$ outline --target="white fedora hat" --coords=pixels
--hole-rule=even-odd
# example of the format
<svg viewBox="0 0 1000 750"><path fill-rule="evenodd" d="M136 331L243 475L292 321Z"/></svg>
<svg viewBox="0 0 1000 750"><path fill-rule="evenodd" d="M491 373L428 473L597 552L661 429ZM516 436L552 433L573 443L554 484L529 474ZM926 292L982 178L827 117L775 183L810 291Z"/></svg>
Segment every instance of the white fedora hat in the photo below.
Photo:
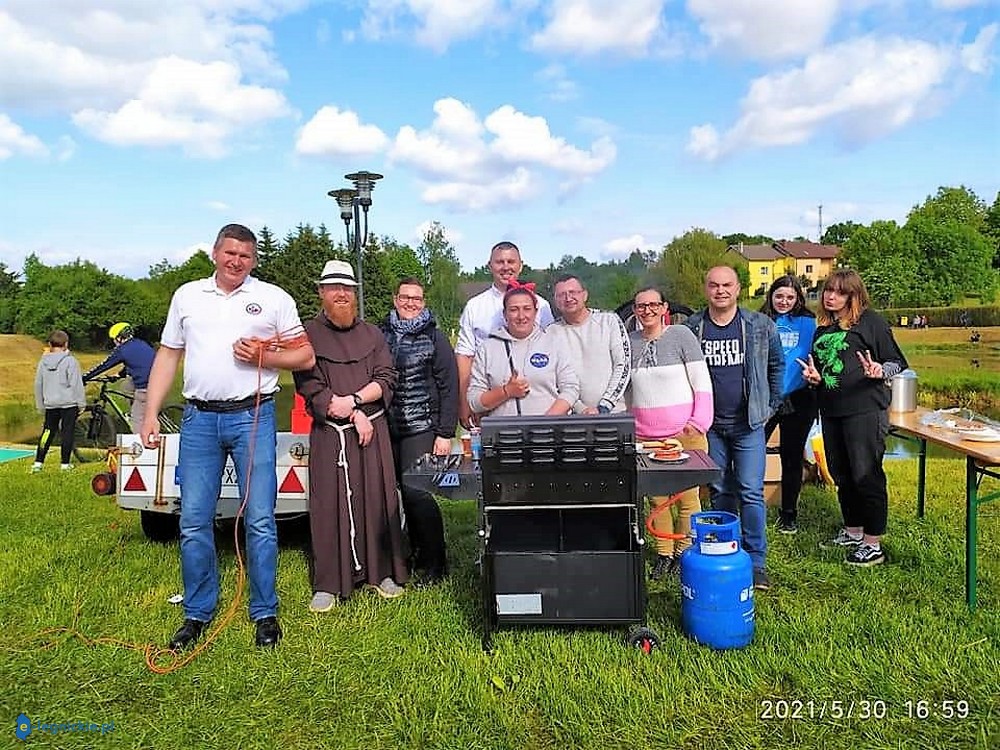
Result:
<svg viewBox="0 0 1000 750"><path fill-rule="evenodd" d="M355 276L354 271L350 263L338 260L331 260L326 262L321 275L317 282L319 285L330 284L338 284L348 286L358 286Z"/></svg>

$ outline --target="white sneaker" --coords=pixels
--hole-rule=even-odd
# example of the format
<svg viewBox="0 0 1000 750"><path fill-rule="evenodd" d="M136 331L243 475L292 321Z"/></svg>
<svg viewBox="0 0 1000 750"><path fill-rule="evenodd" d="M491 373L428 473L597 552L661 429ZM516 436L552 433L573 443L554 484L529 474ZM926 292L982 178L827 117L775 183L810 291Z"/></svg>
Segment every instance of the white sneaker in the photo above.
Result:
<svg viewBox="0 0 1000 750"><path fill-rule="evenodd" d="M42 471L43 465L42 463L35 461L30 469L31 473L38 473Z"/></svg>
<svg viewBox="0 0 1000 750"><path fill-rule="evenodd" d="M405 592L404 588L400 586L390 577L386 577L380 582L378 586L370 586L382 597L388 599L393 599L403 595Z"/></svg>
<svg viewBox="0 0 1000 750"><path fill-rule="evenodd" d="M61 464L61 466L60 467L62 471L69 471L73 469L75 467L71 464Z"/></svg>
<svg viewBox="0 0 1000 750"><path fill-rule="evenodd" d="M314 594L308 609L312 612L317 613L328 612L339 604L339 596L327 592L319 591Z"/></svg>

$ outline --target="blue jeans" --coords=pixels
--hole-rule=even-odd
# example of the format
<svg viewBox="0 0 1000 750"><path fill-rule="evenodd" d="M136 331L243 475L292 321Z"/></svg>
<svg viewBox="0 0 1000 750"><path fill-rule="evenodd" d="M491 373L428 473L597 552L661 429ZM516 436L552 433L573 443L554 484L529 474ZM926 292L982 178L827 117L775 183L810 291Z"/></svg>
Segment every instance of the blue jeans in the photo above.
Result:
<svg viewBox="0 0 1000 750"><path fill-rule="evenodd" d="M742 544L751 558L755 569L764 569L767 545L766 532L766 508L763 495L766 455L766 443L763 425L753 430L745 423L732 426L712 426L708 434L709 456L724 471L721 480L710 485L712 508L738 514L741 520Z"/></svg>
<svg viewBox="0 0 1000 750"><path fill-rule="evenodd" d="M211 621L218 600L219 582L214 533L215 515L227 454L233 457L241 498L247 497L247 475L250 480L249 497L244 513L248 578L250 587L249 616L254 621L277 614L278 601L275 587L278 549L275 509L277 491L275 405L272 400L261 405L255 431L253 409L231 413L202 412L190 404L185 407L180 440L179 464L182 478L180 525L180 545L185 617L205 622Z"/></svg>

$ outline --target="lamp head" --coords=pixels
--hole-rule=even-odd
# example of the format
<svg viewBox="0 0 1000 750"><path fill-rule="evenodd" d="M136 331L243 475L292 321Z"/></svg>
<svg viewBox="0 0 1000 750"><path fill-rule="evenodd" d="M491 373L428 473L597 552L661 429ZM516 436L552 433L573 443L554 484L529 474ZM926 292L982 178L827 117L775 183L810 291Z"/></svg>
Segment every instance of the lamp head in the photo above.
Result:
<svg viewBox="0 0 1000 750"><path fill-rule="evenodd" d="M360 171L345 175L345 179L351 181L354 185L358 195L360 204L366 209L372 204L371 193L376 181L382 179L384 175L366 171Z"/></svg>
<svg viewBox="0 0 1000 750"><path fill-rule="evenodd" d="M340 209L340 216L344 223L349 225L352 218L353 201L358 195L358 191L351 188L343 188L339 189L328 191L328 196L334 198Z"/></svg>

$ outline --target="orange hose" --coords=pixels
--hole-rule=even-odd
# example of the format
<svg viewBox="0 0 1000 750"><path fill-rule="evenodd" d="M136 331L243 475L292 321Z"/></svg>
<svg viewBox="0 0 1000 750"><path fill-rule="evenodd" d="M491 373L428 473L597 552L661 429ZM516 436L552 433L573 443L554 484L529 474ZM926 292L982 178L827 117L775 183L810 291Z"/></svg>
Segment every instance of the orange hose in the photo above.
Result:
<svg viewBox="0 0 1000 750"><path fill-rule="evenodd" d="M682 540L687 538L687 534L660 532L654 529L652 522L657 516L666 511L681 498L683 492L668 496L666 501L654 507L646 518L645 526L651 535L659 539Z"/></svg>

